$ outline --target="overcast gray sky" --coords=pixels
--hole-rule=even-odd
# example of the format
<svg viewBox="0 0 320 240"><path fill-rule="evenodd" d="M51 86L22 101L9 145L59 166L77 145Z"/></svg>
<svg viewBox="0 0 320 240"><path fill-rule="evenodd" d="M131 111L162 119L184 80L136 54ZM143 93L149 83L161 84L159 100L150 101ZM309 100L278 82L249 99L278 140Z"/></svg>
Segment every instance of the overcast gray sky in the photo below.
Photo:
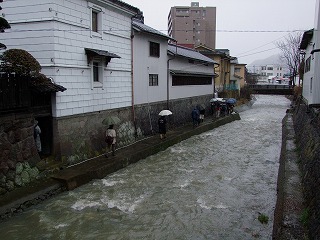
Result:
<svg viewBox="0 0 320 240"><path fill-rule="evenodd" d="M202 0L198 1L178 0L123 0L123 1L140 9L144 14L146 24L167 34L167 19L171 6L190 6L192 2L199 2L201 7L211 6L217 8L217 25L216 48L225 48L229 49L232 56L238 57L239 62L249 64L256 60L264 59L279 52L274 43L284 38L289 33L286 31L303 30L308 30L314 27L315 8L316 0ZM227 32L236 30L247 31L280 31L278 32Z"/></svg>

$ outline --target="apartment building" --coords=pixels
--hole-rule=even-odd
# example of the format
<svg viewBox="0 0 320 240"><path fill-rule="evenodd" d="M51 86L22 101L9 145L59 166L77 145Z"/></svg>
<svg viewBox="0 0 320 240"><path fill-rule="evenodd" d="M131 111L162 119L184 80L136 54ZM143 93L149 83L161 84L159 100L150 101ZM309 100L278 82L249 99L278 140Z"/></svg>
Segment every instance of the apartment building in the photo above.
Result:
<svg viewBox="0 0 320 240"><path fill-rule="evenodd" d="M168 17L168 35L173 38L177 40L178 44L191 48L200 45L204 45L210 48L215 49L216 41L216 7L200 7L198 2L192 2L190 7L186 6L179 6L171 7Z"/></svg>
<svg viewBox="0 0 320 240"><path fill-rule="evenodd" d="M260 82L267 82L271 83L273 79L274 82L276 79L280 79L284 78L284 75L288 73L288 69L284 66L280 64L266 64L268 65L263 65L259 68L258 72L260 75Z"/></svg>

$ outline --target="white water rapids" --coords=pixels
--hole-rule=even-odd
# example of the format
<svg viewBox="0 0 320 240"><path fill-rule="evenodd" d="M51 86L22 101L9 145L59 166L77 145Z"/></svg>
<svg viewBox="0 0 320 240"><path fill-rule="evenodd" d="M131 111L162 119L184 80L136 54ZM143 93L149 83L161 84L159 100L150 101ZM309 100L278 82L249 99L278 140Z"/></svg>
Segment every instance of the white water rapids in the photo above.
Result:
<svg viewBox="0 0 320 240"><path fill-rule="evenodd" d="M145 239L193 240L210 239L226 240L253 239L272 239L273 213L276 200L276 188L281 142L281 122L290 103L285 97L256 95L257 100L251 109L240 113L241 119L199 135L194 136L159 153L108 176L101 180L97 180L72 191L63 193L12 218L0 223L1 239L108 239L112 240ZM259 212L269 217L269 224L263 224L258 221Z"/></svg>

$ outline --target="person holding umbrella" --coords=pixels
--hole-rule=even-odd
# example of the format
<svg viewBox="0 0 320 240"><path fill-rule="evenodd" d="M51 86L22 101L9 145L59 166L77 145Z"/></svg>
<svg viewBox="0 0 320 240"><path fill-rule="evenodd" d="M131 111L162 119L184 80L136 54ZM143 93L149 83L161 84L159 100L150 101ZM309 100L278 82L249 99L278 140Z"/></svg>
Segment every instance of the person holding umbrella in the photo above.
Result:
<svg viewBox="0 0 320 240"><path fill-rule="evenodd" d="M107 150L105 154L105 157L109 158L108 157L107 151L110 150L108 151L112 150L112 156L115 156L115 151L116 137L116 133L115 129L113 129L114 124L110 124L106 132L106 136Z"/></svg>
<svg viewBox="0 0 320 240"><path fill-rule="evenodd" d="M172 114L173 113L169 110L161 110L159 114L160 118L158 119L158 123L159 129L160 139L166 138L166 125L167 121L165 117L166 116L168 116Z"/></svg>
<svg viewBox="0 0 320 240"><path fill-rule="evenodd" d="M160 139L166 138L166 124L167 122L165 116L160 116L159 120L158 118L158 123L159 129Z"/></svg>

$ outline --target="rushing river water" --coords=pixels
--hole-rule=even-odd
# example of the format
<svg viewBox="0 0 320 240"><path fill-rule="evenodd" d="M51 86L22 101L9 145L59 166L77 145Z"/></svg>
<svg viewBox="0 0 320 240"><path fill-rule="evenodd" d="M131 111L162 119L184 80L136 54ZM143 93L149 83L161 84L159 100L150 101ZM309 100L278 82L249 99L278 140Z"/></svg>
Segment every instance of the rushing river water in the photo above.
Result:
<svg viewBox="0 0 320 240"><path fill-rule="evenodd" d="M290 103L285 97L257 95L257 100L252 109L240 113L241 119L202 134L195 136L102 179L95 181L69 192L63 193L0 224L1 239L112 239L116 240L139 239L179 240L190 239L196 240L207 239L229 240L242 239L272 239L273 213L276 200L276 185L281 143L281 122ZM263 224L258 221L259 212L269 217L269 224Z"/></svg>

